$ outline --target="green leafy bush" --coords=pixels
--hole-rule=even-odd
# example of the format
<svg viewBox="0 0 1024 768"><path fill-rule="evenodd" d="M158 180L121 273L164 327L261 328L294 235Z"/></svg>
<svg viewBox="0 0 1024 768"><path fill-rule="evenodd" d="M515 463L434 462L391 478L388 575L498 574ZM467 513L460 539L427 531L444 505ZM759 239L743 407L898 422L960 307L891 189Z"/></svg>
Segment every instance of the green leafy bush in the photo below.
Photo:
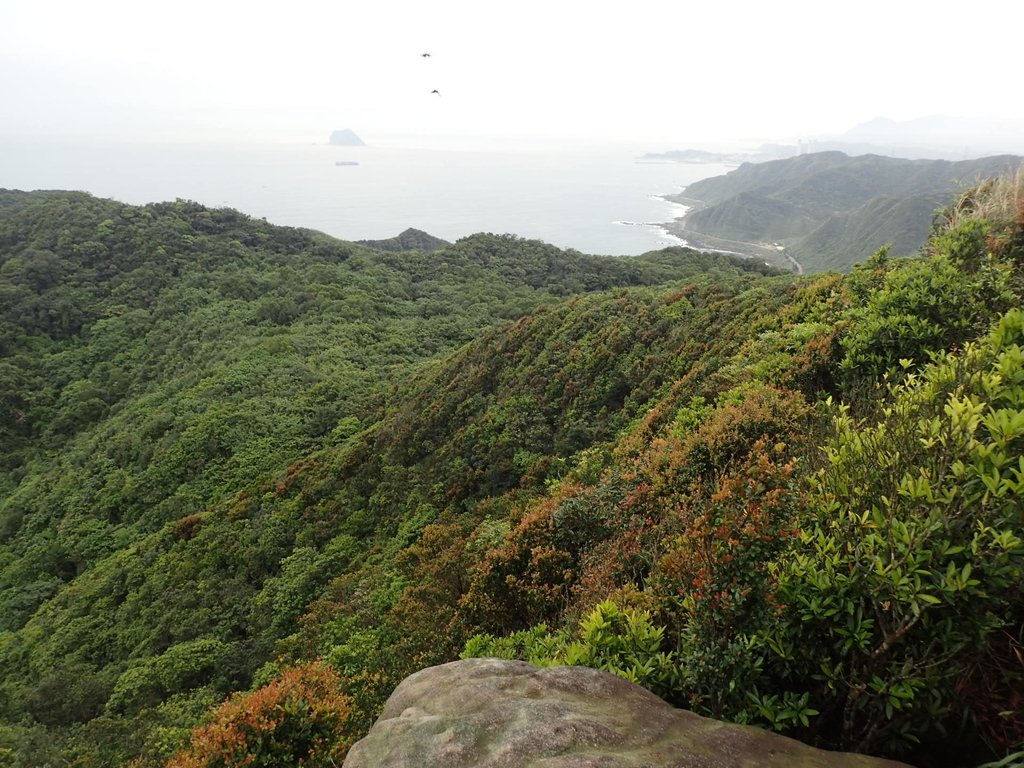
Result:
<svg viewBox="0 0 1024 768"><path fill-rule="evenodd" d="M1012 273L1008 265L980 256L972 257L969 268L963 242L950 232L947 245L954 255L939 253L932 257L889 262L877 257L851 277L856 304L846 315L847 332L840 342L845 354L839 366L847 381L872 380L883 373L900 371L900 360L911 360L918 364L926 363L931 354L963 343L981 334L994 318L1017 303L1011 284ZM966 233L963 238L973 243Z"/></svg>
<svg viewBox="0 0 1024 768"><path fill-rule="evenodd" d="M465 658L493 656L500 658L524 660L539 666L569 665L590 667L610 672L640 685L664 697L675 688L678 681L678 672L673 653L663 651L664 629L654 625L648 613L628 608L619 608L613 601L602 601L580 622L575 632L566 631L550 632L544 624L500 638L486 634L476 635L468 641L461 655Z"/></svg>
<svg viewBox="0 0 1024 768"><path fill-rule="evenodd" d="M1013 309L981 344L967 344L960 355L942 355L921 373L889 387L889 399L876 418L861 423L840 407L826 450L827 464L811 478L811 496L799 546L772 567L783 612L775 624L751 641L762 649L770 691L810 692L810 703L822 713L818 730L841 745L862 750L898 751L944 725L985 719L986 711L1024 684L1024 671L1012 658L988 675L977 666L999 655L987 652L1007 634L1019 637L1024 615L1021 587L1024 574L1024 311ZM1003 713L1021 730L1021 714ZM979 690L978 679L988 679L991 685Z"/></svg>

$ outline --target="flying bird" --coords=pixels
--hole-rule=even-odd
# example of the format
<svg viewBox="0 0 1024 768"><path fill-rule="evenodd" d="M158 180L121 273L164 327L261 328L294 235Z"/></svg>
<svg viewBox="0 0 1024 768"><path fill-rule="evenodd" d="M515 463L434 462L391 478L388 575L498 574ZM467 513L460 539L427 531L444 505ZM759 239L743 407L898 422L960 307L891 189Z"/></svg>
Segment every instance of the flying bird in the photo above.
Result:
<svg viewBox="0 0 1024 768"><path fill-rule="evenodd" d="M422 53L420 57L427 58L431 57L431 54L429 53Z"/></svg>
<svg viewBox="0 0 1024 768"><path fill-rule="evenodd" d="M432 94L436 94L439 96L441 95L439 91L436 89L435 89L430 92Z"/></svg>

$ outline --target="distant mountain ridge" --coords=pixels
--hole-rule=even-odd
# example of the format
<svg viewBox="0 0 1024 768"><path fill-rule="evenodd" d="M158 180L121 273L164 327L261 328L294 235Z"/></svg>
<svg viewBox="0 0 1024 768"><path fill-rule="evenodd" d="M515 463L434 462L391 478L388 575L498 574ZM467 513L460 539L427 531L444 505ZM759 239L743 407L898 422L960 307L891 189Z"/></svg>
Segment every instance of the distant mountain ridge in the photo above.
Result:
<svg viewBox="0 0 1024 768"><path fill-rule="evenodd" d="M929 147L933 153L937 150L960 153L965 158L1024 151L1024 122L1016 120L1004 120L958 117L946 115L934 115L903 121L898 121L883 117L878 117L855 126L836 139L847 141L868 143L897 150L894 154L905 156L901 150L911 150ZM949 157L947 154L932 154L936 157Z"/></svg>
<svg viewBox="0 0 1024 768"><path fill-rule="evenodd" d="M793 257L808 271L847 270L886 244L892 244L892 255L911 255L922 245L929 231L931 214L961 189L983 178L1006 175L1019 167L1024 159L1011 154L954 162L943 160L910 160L872 155L851 156L833 150L756 164L745 163L732 172L691 184L680 194L669 198L695 207L672 231L696 246L733 250L777 262Z"/></svg>

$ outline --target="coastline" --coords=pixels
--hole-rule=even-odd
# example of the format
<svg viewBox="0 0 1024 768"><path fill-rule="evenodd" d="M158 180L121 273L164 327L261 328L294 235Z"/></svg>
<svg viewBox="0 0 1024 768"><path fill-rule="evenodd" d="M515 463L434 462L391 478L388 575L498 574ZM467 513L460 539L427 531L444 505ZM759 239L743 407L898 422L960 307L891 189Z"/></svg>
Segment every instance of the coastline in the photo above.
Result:
<svg viewBox="0 0 1024 768"><path fill-rule="evenodd" d="M655 199L660 200L670 205L675 209L671 222L653 225L668 239L678 241L678 244L687 247L693 247L687 238L682 235L681 223L694 206L673 198L679 196L666 194L651 195ZM679 228L673 227L675 223L679 223Z"/></svg>
<svg viewBox="0 0 1024 768"><path fill-rule="evenodd" d="M642 222L622 220L616 220L611 223L619 226L638 227L652 230L658 233L659 238L665 242L668 247L675 246L681 246L688 247L689 243L683 238L669 230L668 224L657 222Z"/></svg>
<svg viewBox="0 0 1024 768"><path fill-rule="evenodd" d="M779 247L715 237L687 229L684 220L690 212L707 206L704 202L693 198L685 197L685 188L682 193L654 195L654 196L682 209L681 213L674 217L672 221L654 225L664 233L665 237L678 240L681 244L699 251L711 251L749 258L759 258L771 266L790 269L797 274L804 274L803 266L792 256Z"/></svg>
<svg viewBox="0 0 1024 768"><path fill-rule="evenodd" d="M621 220L615 220L614 225L640 227L652 230L658 233L659 237L671 246L692 247L689 241L673 230L671 223ZM681 221L691 207L669 199L669 193L649 195L649 198L667 203L681 210L673 217L673 221Z"/></svg>

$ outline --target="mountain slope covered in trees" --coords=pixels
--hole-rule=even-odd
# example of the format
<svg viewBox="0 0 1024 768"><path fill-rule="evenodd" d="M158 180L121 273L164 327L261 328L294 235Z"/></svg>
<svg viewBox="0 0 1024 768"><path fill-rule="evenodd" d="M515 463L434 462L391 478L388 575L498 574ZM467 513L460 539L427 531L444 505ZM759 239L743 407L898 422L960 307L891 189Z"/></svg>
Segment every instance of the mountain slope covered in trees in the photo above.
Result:
<svg viewBox="0 0 1024 768"><path fill-rule="evenodd" d="M775 246L780 245L810 273L834 269L846 271L888 243L896 257L914 254L927 239L933 213L955 195L985 179L1014 172L1022 162L1019 156L1004 155L961 161L911 160L873 155L848 156L840 151L814 153L762 163L746 163L730 173L692 183L677 198L696 207L679 223L677 233L691 242L762 256L776 263L781 258Z"/></svg>
<svg viewBox="0 0 1024 768"><path fill-rule="evenodd" d="M918 259L890 260L881 252L848 277L777 275L746 261L674 248L633 259L589 257L510 237L474 236L430 254L381 252L183 202L136 208L69 193L0 194L0 290L4 295L2 381L4 443L0 549L0 749L12 764L213 766L248 754L271 765L285 753L313 765L333 765L365 730L394 686L411 671L463 655L490 654L609 668L699 712L773 728L821 745L907 756L920 765L974 764L1021 747L1024 626L1024 457L1024 315L1024 207L1021 186L1003 180L961 196Z"/></svg>
<svg viewBox="0 0 1024 768"><path fill-rule="evenodd" d="M18 654L26 633L54 648L28 665L4 664L3 682L13 714L59 728L93 720L107 711L109 696L129 663L174 650L180 639L207 630L203 611L226 638L252 633L230 616L232 582L248 594L293 550L295 531L285 525L281 551L266 538L211 582L216 607L201 607L192 570L202 570L204 557L193 558L179 582L167 562L132 577L129 599L115 588L115 607L89 608L90 584L122 561L140 567L133 553L170 526L186 526L214 504L231 502L315 449L340 444L374 425L420 362L451 352L487 329L561 297L620 286L651 284L713 270L742 279L752 265L676 249L630 260L590 257L511 237L475 236L438 252L387 254L306 231L270 226L229 210L211 210L184 201L135 208L78 193L0 194L0 330L2 413L0 451L0 627L6 652ZM265 657L249 654L219 685L220 694L244 683ZM42 636L32 635L25 623L51 612L62 618ZM174 609L167 580L191 609ZM274 618L274 632L295 619Z"/></svg>

